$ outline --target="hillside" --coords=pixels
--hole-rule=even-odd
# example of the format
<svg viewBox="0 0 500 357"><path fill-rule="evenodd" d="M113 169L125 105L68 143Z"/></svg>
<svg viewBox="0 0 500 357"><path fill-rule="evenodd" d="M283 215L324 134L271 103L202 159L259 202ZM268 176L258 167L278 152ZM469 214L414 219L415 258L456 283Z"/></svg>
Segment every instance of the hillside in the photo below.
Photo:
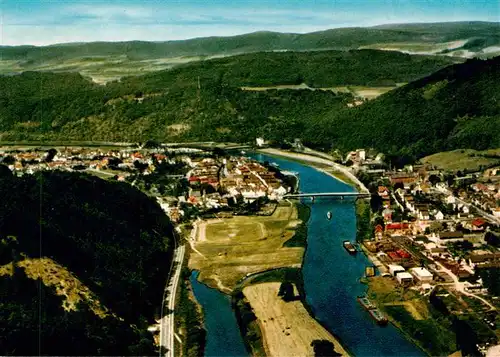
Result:
<svg viewBox="0 0 500 357"><path fill-rule="evenodd" d="M313 128L307 136L319 142L331 142L334 146L345 149L352 149L358 147L373 147L386 152L412 157L421 157L432 153L459 148L470 148L480 150L500 147L500 91L500 57L488 60L470 60L463 64L452 65L433 74L387 93L358 107L327 114L319 123L325 129L319 138L317 130Z"/></svg>
<svg viewBox="0 0 500 357"><path fill-rule="evenodd" d="M0 74L17 73L30 70L51 71L77 71L100 82L105 82L128 75L139 75L147 72L170 68L186 62L203 60L208 58L265 51L345 50L365 48L387 49L425 54L440 54L458 57L469 57L473 56L488 57L500 54L500 34L499 23L477 22L458 22L452 23L389 25L366 28L341 28L303 34L264 32L258 32L228 37L206 37L179 41L151 42L141 41L74 43L38 47L34 46L0 46Z"/></svg>
<svg viewBox="0 0 500 357"><path fill-rule="evenodd" d="M334 147L345 150L371 146L390 154L415 158L441 151L462 148L482 150L500 146L499 119L499 57L488 60L473 60L445 67L449 62L441 58L372 50L332 51L305 53L257 53L193 63L148 75L125 78L104 86L94 84L77 74L59 74L28 72L18 76L0 77L0 87L5 89L0 93L0 141L37 140L67 141L71 140L135 142L150 139L162 141L217 141L250 142L260 135L269 140L282 141L300 138L310 146L327 149ZM362 85L370 86L393 85L401 82L410 82L361 105L351 108L354 101L352 94L314 88L332 89L337 86ZM274 89L258 91L241 90L242 86L259 87L303 83L310 89Z"/></svg>
<svg viewBox="0 0 500 357"><path fill-rule="evenodd" d="M262 86L305 83L311 87L327 88L350 85L373 86L393 86L425 76L451 63L449 59L372 50L344 51L266 53L249 54L183 65L173 69L137 77L129 77L104 86L94 84L75 73L60 74L29 72L14 76L0 77L0 140L76 140L143 141L152 138L159 140L202 140L247 141L261 135L276 140L284 133L291 137L304 132L305 126L331 111L346 107L353 99L350 94L305 90L274 90L255 92L240 90L244 86Z"/></svg>
<svg viewBox="0 0 500 357"><path fill-rule="evenodd" d="M104 181L87 175L61 172L47 172L16 178L7 169L1 166L0 193L2 200L0 207L0 305L1 317L0 354L8 355L154 355L152 336L146 329L153 322L160 304L172 252L172 227L160 207L137 190L124 183Z"/></svg>

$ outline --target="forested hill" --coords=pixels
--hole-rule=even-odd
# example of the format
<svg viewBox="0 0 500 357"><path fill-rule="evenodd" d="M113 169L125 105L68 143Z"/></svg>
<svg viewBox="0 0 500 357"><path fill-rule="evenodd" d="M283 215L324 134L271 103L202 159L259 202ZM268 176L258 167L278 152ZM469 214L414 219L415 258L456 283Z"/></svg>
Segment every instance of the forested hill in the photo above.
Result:
<svg viewBox="0 0 500 357"><path fill-rule="evenodd" d="M0 355L158 355L153 346L152 335L147 330L160 306L173 249L172 226L160 207L139 191L125 183L103 181L90 175L59 172L46 172L17 178L4 166L0 166L0 294Z"/></svg>
<svg viewBox="0 0 500 357"><path fill-rule="evenodd" d="M372 50L344 51L265 53L250 54L194 63L142 76L125 78L120 81L102 86L94 84L75 73L61 73L29 72L13 76L0 77L0 140L76 140L143 141L150 138L160 140L196 140L247 141L261 135L276 140L285 132L292 138L329 111L345 107L353 98L347 94L336 95L329 91L296 90L292 91L242 91L241 86L267 86L304 83L312 87L343 87L351 85L372 86L393 85L423 77L451 63L450 59Z"/></svg>
<svg viewBox="0 0 500 357"><path fill-rule="evenodd" d="M333 147L347 150L359 147L373 147L388 153L418 157L439 151L460 148L481 149L500 146L498 129L500 81L499 72L500 56L490 60L470 60L465 63L448 66L450 60L375 50L298 53L256 53L194 63L142 76L130 77L102 86L94 84L77 74L25 73L20 75L0 78L0 140L7 141L33 140L142 141L153 139L161 141L208 141L252 142L257 137L278 141L300 138L309 145L327 150ZM353 108L354 99L351 93L333 92L351 86L384 86L407 81L412 83L393 90L375 99ZM242 87L296 85L305 83L310 89L295 89L241 90Z"/></svg>
<svg viewBox="0 0 500 357"><path fill-rule="evenodd" d="M383 151L418 157L431 153L450 149L463 148L483 149L500 147L500 56L490 60L470 60L463 64L452 65L429 76L392 91L360 106L352 109L328 114L316 123L326 130L316 139L320 142L331 142L334 146L342 148L373 147ZM312 127L308 136L318 135L318 131Z"/></svg>

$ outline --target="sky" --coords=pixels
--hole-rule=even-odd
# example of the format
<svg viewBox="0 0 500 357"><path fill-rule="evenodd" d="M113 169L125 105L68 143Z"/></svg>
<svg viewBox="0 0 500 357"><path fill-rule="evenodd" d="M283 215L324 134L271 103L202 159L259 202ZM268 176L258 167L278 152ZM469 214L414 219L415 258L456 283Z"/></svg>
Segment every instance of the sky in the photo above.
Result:
<svg viewBox="0 0 500 357"><path fill-rule="evenodd" d="M500 21L500 0L289 0L93 0L0 0L0 45L42 45L71 42L140 40L151 41L179 40L198 37L215 36L229 36L258 31L271 31L303 33L341 27L370 26L393 23L461 21Z"/></svg>

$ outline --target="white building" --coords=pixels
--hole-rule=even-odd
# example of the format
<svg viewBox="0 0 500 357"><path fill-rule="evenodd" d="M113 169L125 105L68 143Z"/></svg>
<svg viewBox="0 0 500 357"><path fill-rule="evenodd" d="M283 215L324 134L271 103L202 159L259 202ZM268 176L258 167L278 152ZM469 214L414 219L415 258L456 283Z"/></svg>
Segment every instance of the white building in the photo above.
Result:
<svg viewBox="0 0 500 357"><path fill-rule="evenodd" d="M389 267L389 271L392 276L396 276L397 274L401 272L405 272L405 270L402 266L393 264L392 264L387 267Z"/></svg>
<svg viewBox="0 0 500 357"><path fill-rule="evenodd" d="M410 270L414 277L420 282L429 282L433 280L433 274L426 269L421 267L416 267L418 268L413 268Z"/></svg>
<svg viewBox="0 0 500 357"><path fill-rule="evenodd" d="M411 284L413 281L413 277L410 273L406 272L399 272L396 274L396 278L400 285L406 286Z"/></svg>

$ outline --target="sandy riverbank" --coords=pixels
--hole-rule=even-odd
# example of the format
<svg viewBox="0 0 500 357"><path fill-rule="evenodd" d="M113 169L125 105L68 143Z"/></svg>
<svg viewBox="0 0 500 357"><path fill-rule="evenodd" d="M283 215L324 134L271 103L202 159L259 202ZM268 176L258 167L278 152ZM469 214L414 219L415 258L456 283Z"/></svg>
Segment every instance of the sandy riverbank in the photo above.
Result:
<svg viewBox="0 0 500 357"><path fill-rule="evenodd" d="M270 155L281 156L304 163L332 177L356 188L360 192L369 193L368 189L365 186L348 168L332 161L332 160L307 154L292 152L273 148L259 149L258 151Z"/></svg>
<svg viewBox="0 0 500 357"><path fill-rule="evenodd" d="M249 302L258 320L263 336L263 342L266 353L268 357L290 356L309 356L313 355L312 341L317 340L324 340L332 343L336 352L343 356L348 356L348 354L342 346L319 322L312 318L300 300L285 302L278 294L280 286L280 282L271 282L247 286L243 289L243 293Z"/></svg>

